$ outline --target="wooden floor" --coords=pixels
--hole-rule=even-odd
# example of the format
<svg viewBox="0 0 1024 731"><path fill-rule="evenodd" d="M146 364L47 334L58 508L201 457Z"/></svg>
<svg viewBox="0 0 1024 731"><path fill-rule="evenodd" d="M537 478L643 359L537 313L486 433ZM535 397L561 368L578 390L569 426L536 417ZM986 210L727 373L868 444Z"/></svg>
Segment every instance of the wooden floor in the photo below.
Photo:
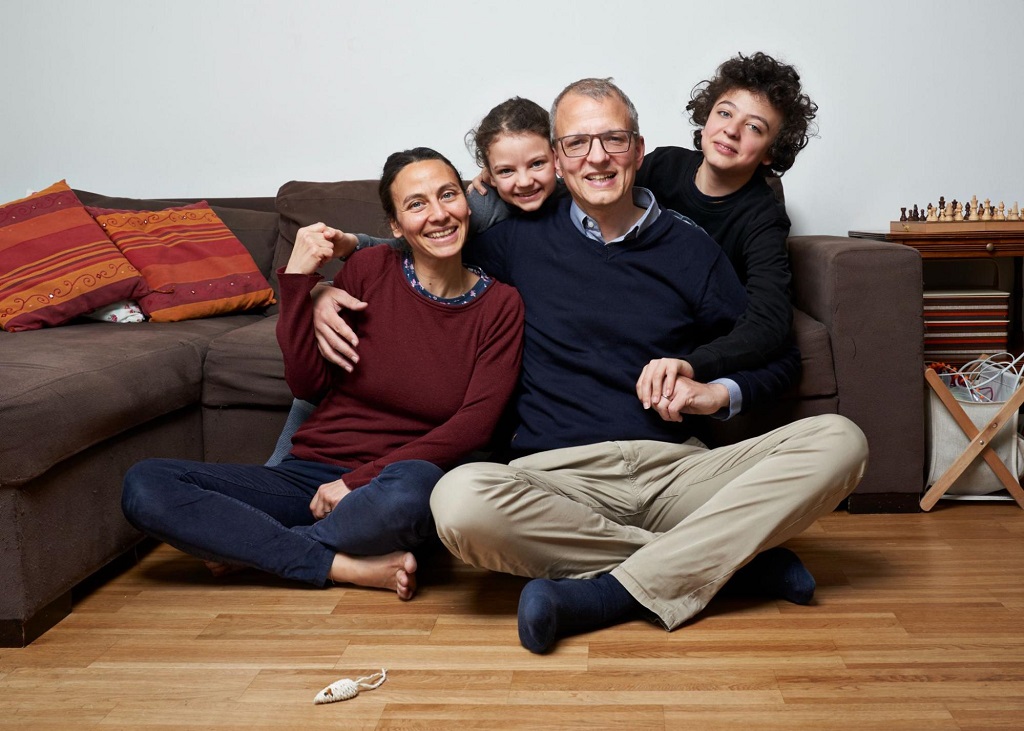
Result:
<svg viewBox="0 0 1024 731"><path fill-rule="evenodd" d="M309 590L250 573L215 581L200 563L163 545L77 602L72 615L25 649L0 649L0 728L67 729L458 729L851 729L1024 729L1024 512L1014 504L941 504L929 515L829 515L791 543L818 579L816 602L805 607L770 601L716 599L700 617L672 634L640 621L564 641L548 656L531 655L517 641L515 611L522 580L442 563L414 601L404 604L385 592L341 589ZM336 679L366 675L387 667L387 683L346 702L313 706L315 692Z"/></svg>

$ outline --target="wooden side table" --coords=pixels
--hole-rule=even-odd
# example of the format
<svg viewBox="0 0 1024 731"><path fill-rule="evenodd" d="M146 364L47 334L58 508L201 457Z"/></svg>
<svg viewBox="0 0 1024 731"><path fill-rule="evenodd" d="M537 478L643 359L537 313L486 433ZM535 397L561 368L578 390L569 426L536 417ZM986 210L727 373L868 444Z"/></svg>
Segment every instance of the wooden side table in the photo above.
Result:
<svg viewBox="0 0 1024 731"><path fill-rule="evenodd" d="M849 231L848 236L856 238L866 238L894 242L909 246L919 251L923 259L986 259L1006 257L1013 257L1013 282L1010 311L1010 346L1012 351L1020 352L1024 343L1021 330L1021 312L1024 277L1022 273L1022 258L1024 254L1024 223L997 222L972 224L958 223L905 224L893 223L890 231Z"/></svg>

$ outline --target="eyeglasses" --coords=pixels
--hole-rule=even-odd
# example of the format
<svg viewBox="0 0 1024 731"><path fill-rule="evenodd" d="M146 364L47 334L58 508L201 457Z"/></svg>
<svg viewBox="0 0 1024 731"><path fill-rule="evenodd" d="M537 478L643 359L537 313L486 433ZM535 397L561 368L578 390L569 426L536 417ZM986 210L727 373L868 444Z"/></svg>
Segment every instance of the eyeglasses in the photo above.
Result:
<svg viewBox="0 0 1024 731"><path fill-rule="evenodd" d="M587 156L591 152L593 140L597 139L605 152L609 154L625 153L630 149L633 139L638 133L625 130L614 130L594 135L590 134L577 134L564 136L556 140L560 145L563 152L566 156L571 158Z"/></svg>

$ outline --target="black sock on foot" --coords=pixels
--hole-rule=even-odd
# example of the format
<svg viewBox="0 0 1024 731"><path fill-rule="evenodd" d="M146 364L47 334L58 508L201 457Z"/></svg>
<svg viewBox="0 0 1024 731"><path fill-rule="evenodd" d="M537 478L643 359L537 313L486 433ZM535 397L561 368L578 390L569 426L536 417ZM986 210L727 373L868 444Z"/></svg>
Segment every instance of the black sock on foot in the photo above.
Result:
<svg viewBox="0 0 1024 731"><path fill-rule="evenodd" d="M808 604L813 597L816 585L813 577L794 552L783 547L775 547L761 553L736 572L727 584L728 593L767 596L773 598L780 598L795 604Z"/></svg>
<svg viewBox="0 0 1024 731"><path fill-rule="evenodd" d="M522 591L518 611L518 625L520 641L525 648L535 653L545 653L553 647L557 639L618 624L640 616L644 608L610 573L594 579L562 579L558 580L536 579L529 582Z"/></svg>

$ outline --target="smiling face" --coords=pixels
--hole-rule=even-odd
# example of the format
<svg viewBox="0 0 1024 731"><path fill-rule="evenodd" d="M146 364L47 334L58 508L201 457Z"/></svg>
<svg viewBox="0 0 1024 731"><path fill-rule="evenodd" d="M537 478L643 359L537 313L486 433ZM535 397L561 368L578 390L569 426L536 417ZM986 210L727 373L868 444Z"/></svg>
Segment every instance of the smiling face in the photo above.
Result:
<svg viewBox="0 0 1024 731"><path fill-rule="evenodd" d="M576 202L588 215L599 218L605 215L629 215L632 208L632 190L637 170L642 162L644 151L644 139L637 134L626 152L609 154L597 139L593 140L588 155L581 157L567 157L560 143L556 143L556 168ZM632 130L628 107L615 95L597 99L575 93L568 93L558 104L554 122L556 139L575 134L600 134L616 130Z"/></svg>
<svg viewBox="0 0 1024 731"><path fill-rule="evenodd" d="M441 160L424 160L406 165L395 177L391 187L391 194L396 213L390 224L395 237L404 237L411 248L416 262L422 259L441 260L459 257L468 232L469 209L461 184L453 170Z"/></svg>
<svg viewBox="0 0 1024 731"><path fill-rule="evenodd" d="M556 181L553 152L549 140L535 133L512 134L504 133L497 136L488 149L486 157L490 174L499 195L504 201L525 211L536 211L555 189Z"/></svg>
<svg viewBox="0 0 1024 731"><path fill-rule="evenodd" d="M779 131L783 117L767 100L744 89L733 89L722 94L715 103L701 134L701 147L706 163L721 177L746 182L760 166L771 162L769 151Z"/></svg>

